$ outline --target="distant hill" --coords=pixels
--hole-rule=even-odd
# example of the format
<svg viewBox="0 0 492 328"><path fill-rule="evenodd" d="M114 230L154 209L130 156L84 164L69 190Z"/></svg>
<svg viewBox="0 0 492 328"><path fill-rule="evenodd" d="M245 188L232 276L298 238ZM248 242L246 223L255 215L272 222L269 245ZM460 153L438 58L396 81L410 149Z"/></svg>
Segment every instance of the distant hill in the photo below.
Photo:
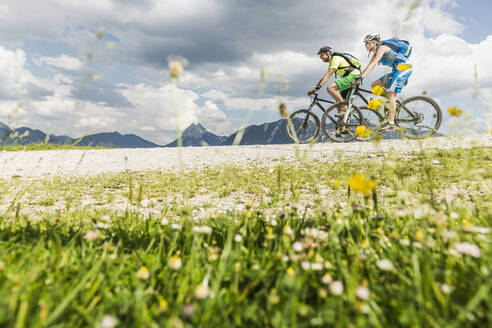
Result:
<svg viewBox="0 0 492 328"><path fill-rule="evenodd" d="M218 136L206 130L204 126L199 123L193 123L185 129L182 133L182 146L198 146L207 145L214 146L221 145L225 141L227 137L223 136ZM175 140L164 147L177 147L177 140Z"/></svg>
<svg viewBox="0 0 492 328"><path fill-rule="evenodd" d="M119 148L149 148L158 147L160 146L152 142L146 140L138 136L133 134L129 134L123 135L115 131L110 133L101 133L89 135L84 137L77 145L84 146L105 146Z"/></svg>
<svg viewBox="0 0 492 328"><path fill-rule="evenodd" d="M285 128L286 121L285 119L281 119L275 122L260 124L262 125L251 125L245 128L244 133L239 144L242 145L267 144L283 144L294 143L288 136L286 132L286 126ZM229 136L224 142L223 145L232 145L239 131ZM320 130L318 137L318 142L330 141ZM300 124L299 122L294 121L293 125Z"/></svg>
<svg viewBox="0 0 492 328"><path fill-rule="evenodd" d="M0 144L6 139L7 139L11 132L11 129L5 124L1 122L0 123Z"/></svg>
<svg viewBox="0 0 492 328"><path fill-rule="evenodd" d="M20 127L15 130L17 133L17 137L10 140L9 144L18 144L22 145L36 143L44 143L46 139L47 134L42 131L36 129L34 130L30 128L26 127ZM49 135L48 143L55 144L69 144L73 142L73 139L68 136L63 136ZM21 139L20 136L24 136Z"/></svg>
<svg viewBox="0 0 492 328"><path fill-rule="evenodd" d="M260 125L251 125L245 128L241 140L239 144L242 145L267 144L281 144L292 143L291 139L287 135L285 129L285 121L286 120L282 119L277 121L269 123L265 123ZM223 143L223 145L232 145L239 131L229 136Z"/></svg>
<svg viewBox="0 0 492 328"><path fill-rule="evenodd" d="M23 145L37 143L43 143L46 141L51 144L73 144L80 138L72 138L68 136L59 136L50 134L47 140L47 134L42 131L36 129L36 130L26 127L20 127L15 130L15 136L13 136L13 132L8 126L1 122L0 123L0 144L9 145ZM102 146L118 148L146 148L159 147L161 146L133 134L123 135L115 131L116 132L94 134L86 136L76 144L79 146Z"/></svg>

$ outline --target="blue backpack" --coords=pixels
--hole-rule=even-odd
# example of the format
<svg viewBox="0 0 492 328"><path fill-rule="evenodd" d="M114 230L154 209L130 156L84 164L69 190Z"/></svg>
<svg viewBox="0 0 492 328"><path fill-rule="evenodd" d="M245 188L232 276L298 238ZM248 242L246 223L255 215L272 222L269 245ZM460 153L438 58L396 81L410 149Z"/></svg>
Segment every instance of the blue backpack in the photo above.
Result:
<svg viewBox="0 0 492 328"><path fill-rule="evenodd" d="M406 61L410 56L412 51L412 47L410 46L409 42L405 40L401 40L397 38L390 38L392 39L388 39L381 42L382 45L386 45L388 46L399 55L401 56L404 61Z"/></svg>

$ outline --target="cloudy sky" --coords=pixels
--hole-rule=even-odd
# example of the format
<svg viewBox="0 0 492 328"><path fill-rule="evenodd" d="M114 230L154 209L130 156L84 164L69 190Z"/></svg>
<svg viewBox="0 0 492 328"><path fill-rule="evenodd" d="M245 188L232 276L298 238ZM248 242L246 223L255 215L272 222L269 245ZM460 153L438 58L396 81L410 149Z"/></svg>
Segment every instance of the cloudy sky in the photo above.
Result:
<svg viewBox="0 0 492 328"><path fill-rule="evenodd" d="M414 48L411 60L414 65L414 72L402 97L421 94L425 90L428 95L436 99L445 111L443 131L451 133L458 122L472 122L474 131L485 131L492 126L492 19L489 8L490 0L438 0L434 1L364 0L339 1L257 0L64 0L3 0L0 4L0 120L12 127L27 126L55 134L68 134L74 138L90 131L133 133L160 144L173 141L177 123L183 128L194 122L200 122L212 132L226 136L244 125L278 120L278 103L285 102L290 110L306 107L310 99L304 95L320 78L328 67L315 55L320 46L328 45L338 50L350 52L360 58L364 66L369 62L361 39L368 33L378 32L384 37L397 36L411 41ZM169 76L168 61L179 56L186 58L188 64L175 87ZM451 106L462 108L467 114L459 120L448 117L447 108ZM365 86L386 72L380 67L365 79Z"/></svg>

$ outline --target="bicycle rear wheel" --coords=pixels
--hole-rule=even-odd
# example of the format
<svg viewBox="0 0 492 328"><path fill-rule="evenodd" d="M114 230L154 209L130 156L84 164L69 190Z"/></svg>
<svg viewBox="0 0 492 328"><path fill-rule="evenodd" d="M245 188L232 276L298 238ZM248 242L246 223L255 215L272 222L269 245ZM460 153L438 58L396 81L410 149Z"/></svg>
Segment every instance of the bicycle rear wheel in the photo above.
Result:
<svg viewBox="0 0 492 328"><path fill-rule="evenodd" d="M383 115L379 111L370 109L364 105L363 107L359 107L363 117L363 123L362 125L366 126L366 131L371 131L367 137L363 137L357 136L356 139L358 140L365 141L374 139L376 137L378 129L381 123L384 119Z"/></svg>
<svg viewBox="0 0 492 328"><path fill-rule="evenodd" d="M418 139L427 137L435 133L439 129L442 119L442 113L437 103L430 98L422 96L416 96L403 100L399 108L395 122L401 129L400 130L405 137L413 139Z"/></svg>
<svg viewBox="0 0 492 328"><path fill-rule="evenodd" d="M334 115L338 113L338 106L348 105L348 102L339 102L327 108L323 115L321 123L321 127L326 136L332 140L336 142L347 142L352 140L356 137L355 130L358 126L363 125L363 116L361 112L357 106L353 105L346 110L349 110L348 118L346 124L341 118L340 120Z"/></svg>
<svg viewBox="0 0 492 328"><path fill-rule="evenodd" d="M296 111L290 115L289 119L286 120L286 130L287 134L292 141L296 143L308 143L316 139L319 133L320 127L320 123L318 117L310 111L303 109Z"/></svg>

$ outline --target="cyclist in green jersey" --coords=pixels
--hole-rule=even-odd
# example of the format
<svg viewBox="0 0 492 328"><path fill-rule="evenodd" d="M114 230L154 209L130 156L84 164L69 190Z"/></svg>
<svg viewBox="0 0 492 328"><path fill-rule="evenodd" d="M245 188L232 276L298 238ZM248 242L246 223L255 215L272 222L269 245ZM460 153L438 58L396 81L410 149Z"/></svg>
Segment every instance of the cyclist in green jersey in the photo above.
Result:
<svg viewBox="0 0 492 328"><path fill-rule="evenodd" d="M323 62L329 63L328 71L323 76L321 79L312 90L308 91L308 95L311 95L319 90L328 80L334 74L340 78L328 85L327 90L330 95L338 102L342 102L346 100L342 97L343 92L350 89L351 83L360 77L360 62L354 57L348 54L343 53L333 52L331 47L325 46L320 48L317 54ZM348 106L344 105L339 107L337 116L341 117Z"/></svg>

